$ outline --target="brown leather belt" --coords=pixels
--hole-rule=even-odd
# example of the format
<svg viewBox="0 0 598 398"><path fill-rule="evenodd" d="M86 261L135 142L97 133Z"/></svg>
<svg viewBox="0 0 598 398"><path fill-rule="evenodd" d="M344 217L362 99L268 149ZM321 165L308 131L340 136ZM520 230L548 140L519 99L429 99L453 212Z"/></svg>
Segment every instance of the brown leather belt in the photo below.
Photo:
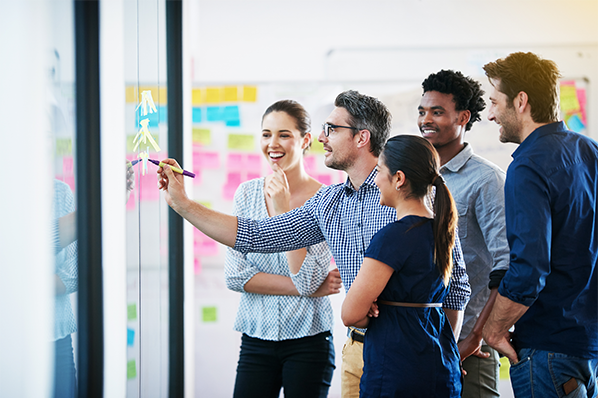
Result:
<svg viewBox="0 0 598 398"><path fill-rule="evenodd" d="M364 342L364 334L359 331L355 330L354 328L350 328L349 332L349 336L350 336L352 340L362 343Z"/></svg>
<svg viewBox="0 0 598 398"><path fill-rule="evenodd" d="M406 307L425 308L442 307L442 303L413 303L401 302L397 302L382 300L377 300L377 303L380 304L401 307Z"/></svg>

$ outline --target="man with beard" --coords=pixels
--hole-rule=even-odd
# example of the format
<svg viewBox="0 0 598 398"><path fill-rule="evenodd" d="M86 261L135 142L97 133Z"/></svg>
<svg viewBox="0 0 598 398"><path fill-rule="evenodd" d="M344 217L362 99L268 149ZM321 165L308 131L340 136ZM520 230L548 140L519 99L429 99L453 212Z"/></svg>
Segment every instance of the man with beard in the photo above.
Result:
<svg viewBox="0 0 598 398"><path fill-rule="evenodd" d="M493 87L490 96L491 104L488 118L499 125L500 141L519 144L507 172L505 192L507 238L510 246L510 267L499 286L497 299L482 334L487 343L509 358L512 365L510 370L512 386L516 397L596 397L598 393L596 382L598 367L598 279L596 275L598 254L598 144L585 136L569 131L564 123L559 121L559 70L554 62L539 58L536 54L519 52L485 65L484 69ZM514 333L508 330L514 325Z"/></svg>
<svg viewBox="0 0 598 398"><path fill-rule="evenodd" d="M504 186L505 174L499 167L474 153L471 145L465 141L465 134L480 117L480 112L485 108L484 93L479 83L457 71L443 70L428 76L422 83L423 93L418 112L418 126L423 137L432 143L440 156L441 166L440 171L455 200L459 217L459 234L472 292L470 301L465 311L462 333L458 345L465 372L462 397L499 397L499 357L496 351L482 342L482 330L494 302L501 279L508 268L509 260L509 248L506 236L504 217Z"/></svg>
<svg viewBox="0 0 598 398"><path fill-rule="evenodd" d="M337 96L334 109L327 119L318 138L325 150L325 163L327 167L345 171L348 175L346 182L322 188L302 206L281 215L259 221L230 216L209 209L189 199L185 193L182 176L174 174L170 167L159 168L159 187L164 190L167 203L178 213L207 235L214 239L243 253L254 252L268 253L294 250L313 245L326 240L339 270L344 287L348 291L360 268L372 236L383 227L397 219L396 210L380 205L380 193L374 182L378 157L389 135L391 126L391 116L386 106L377 99L354 91L346 91ZM461 327L462 317L469 298L470 290L458 240L453 252L454 260L453 275L448 295L442 305L457 336ZM359 385L363 364L362 354L364 330L351 328L342 353L341 388L343 397L359 397ZM179 167L174 159L165 159L164 164Z"/></svg>

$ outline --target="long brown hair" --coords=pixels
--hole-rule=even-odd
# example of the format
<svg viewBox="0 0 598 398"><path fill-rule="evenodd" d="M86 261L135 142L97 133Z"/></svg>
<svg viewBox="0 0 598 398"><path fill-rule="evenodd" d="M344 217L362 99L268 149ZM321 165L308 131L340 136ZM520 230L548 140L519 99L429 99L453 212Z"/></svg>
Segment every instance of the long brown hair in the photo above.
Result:
<svg viewBox="0 0 598 398"><path fill-rule="evenodd" d="M453 264L452 259L452 253L455 243L457 219L457 213L454 201L450 192L439 172L439 157L434 147L426 139L411 135L399 135L391 138L387 141L381 156L381 160L393 175L400 169L408 182L409 192L407 197L422 198L431 191L431 187L435 186L433 232L435 244L434 253L434 259L446 287L451 277Z"/></svg>

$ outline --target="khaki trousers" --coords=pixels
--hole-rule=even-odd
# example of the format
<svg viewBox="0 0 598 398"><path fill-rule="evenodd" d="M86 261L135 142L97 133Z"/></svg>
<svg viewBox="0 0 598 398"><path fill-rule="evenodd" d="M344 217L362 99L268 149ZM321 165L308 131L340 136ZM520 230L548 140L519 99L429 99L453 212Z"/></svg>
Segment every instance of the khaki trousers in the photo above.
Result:
<svg viewBox="0 0 598 398"><path fill-rule="evenodd" d="M360 379L363 373L363 343L354 340L349 336L343 347L342 352L341 379L341 394L342 398L359 398L359 389Z"/></svg>

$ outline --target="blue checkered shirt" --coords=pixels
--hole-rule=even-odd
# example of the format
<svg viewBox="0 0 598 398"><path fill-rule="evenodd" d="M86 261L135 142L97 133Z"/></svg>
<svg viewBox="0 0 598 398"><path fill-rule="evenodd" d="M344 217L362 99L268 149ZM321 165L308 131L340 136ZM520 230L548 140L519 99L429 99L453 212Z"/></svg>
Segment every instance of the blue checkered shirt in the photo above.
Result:
<svg viewBox="0 0 598 398"><path fill-rule="evenodd" d="M377 172L375 168L358 190L354 189L348 178L345 183L332 185L322 189L301 207L281 215L263 220L257 220L238 217L237 239L234 249L243 253L254 252L268 253L293 250L326 241L336 262L346 291L348 291L360 268L371 239L376 232L389 223L396 220L396 212L394 208L380 205L380 193L374 181ZM457 238L453 256L454 262L453 273L448 294L443 303L444 308L455 310L464 310L468 302L471 292L459 241Z"/></svg>
<svg viewBox="0 0 598 398"><path fill-rule="evenodd" d="M286 253L263 254L259 253L249 253L243 254L228 247L225 262L225 279L228 289L242 293L233 329L253 337L265 340L276 341L301 338L332 330L334 318L331 304L328 297L306 297L316 291L328 275L331 262L331 255L326 242L320 242L307 248L307 254L299 272L294 275L290 274ZM268 215L264 193L264 178L259 178L241 184L235 193L233 215L255 219L268 219ZM291 278L300 295L296 296L268 295L245 292L244 285L259 272L286 276Z"/></svg>

